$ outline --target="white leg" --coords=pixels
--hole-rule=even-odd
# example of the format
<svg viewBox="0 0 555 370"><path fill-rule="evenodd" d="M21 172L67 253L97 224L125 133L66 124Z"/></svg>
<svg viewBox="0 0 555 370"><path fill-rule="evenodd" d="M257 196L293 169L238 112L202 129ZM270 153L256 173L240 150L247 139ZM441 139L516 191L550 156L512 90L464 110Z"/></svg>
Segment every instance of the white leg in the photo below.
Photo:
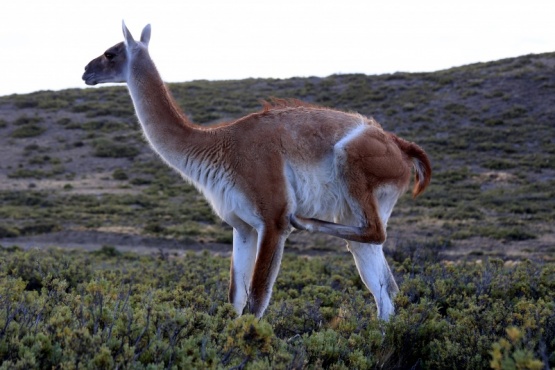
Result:
<svg viewBox="0 0 555 370"><path fill-rule="evenodd" d="M357 268L363 282L373 295L377 306L379 318L387 321L394 312L394 308L393 299L399 290L383 252L383 248L381 244L369 244L350 241L347 241L349 249L353 255ZM387 227L387 223L399 195L398 190L393 187L384 187L375 192L379 215L384 229ZM352 215L347 218L350 223L356 225L358 216Z"/></svg>
<svg viewBox="0 0 555 370"><path fill-rule="evenodd" d="M257 234L255 230L246 226L241 229L233 229L233 251L231 265L229 296L229 300L233 305L238 315L241 315L245 306L250 293L251 282L257 254Z"/></svg>
<svg viewBox="0 0 555 370"><path fill-rule="evenodd" d="M363 282L373 295L377 306L379 318L387 321L394 312L393 300L398 291L398 288L384 255L382 245L365 244L354 242L349 242L349 248L354 257L355 263Z"/></svg>

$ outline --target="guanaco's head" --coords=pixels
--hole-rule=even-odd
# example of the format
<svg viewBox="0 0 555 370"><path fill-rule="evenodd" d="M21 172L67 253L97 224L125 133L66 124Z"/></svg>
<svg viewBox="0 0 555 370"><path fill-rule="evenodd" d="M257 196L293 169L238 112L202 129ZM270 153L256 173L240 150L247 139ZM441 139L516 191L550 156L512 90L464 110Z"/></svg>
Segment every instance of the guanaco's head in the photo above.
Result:
<svg viewBox="0 0 555 370"><path fill-rule="evenodd" d="M123 21L122 26L124 37L124 42L121 42L109 48L101 55L93 60L85 67L85 71L82 78L87 85L95 85L100 83L117 82L115 83L127 82L130 61L139 53L147 50L150 39L151 29L150 24L144 27L139 42L136 42Z"/></svg>

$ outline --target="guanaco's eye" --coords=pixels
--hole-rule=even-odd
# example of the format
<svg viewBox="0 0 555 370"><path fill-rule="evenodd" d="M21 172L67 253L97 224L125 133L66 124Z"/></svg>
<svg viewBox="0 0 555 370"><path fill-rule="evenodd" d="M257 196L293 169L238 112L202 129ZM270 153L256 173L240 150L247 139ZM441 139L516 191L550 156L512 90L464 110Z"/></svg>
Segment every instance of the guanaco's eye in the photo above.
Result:
<svg viewBox="0 0 555 370"><path fill-rule="evenodd" d="M106 52L104 55L108 60L111 60L116 56L112 53Z"/></svg>

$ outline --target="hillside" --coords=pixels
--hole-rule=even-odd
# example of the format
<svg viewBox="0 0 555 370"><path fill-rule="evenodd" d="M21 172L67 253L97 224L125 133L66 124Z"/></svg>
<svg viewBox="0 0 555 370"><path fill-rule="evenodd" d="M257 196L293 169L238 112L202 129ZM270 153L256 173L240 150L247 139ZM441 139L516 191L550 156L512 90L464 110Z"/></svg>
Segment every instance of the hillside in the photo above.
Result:
<svg viewBox="0 0 555 370"><path fill-rule="evenodd" d="M318 104L361 113L376 118L384 128L421 145L431 157L434 170L432 184L423 196L413 201L408 194L401 199L390 221L387 248L391 257L400 261L405 257L453 259L495 256L509 259L555 260L555 54L551 53L471 65L432 73L378 75L335 75L324 78L252 79L237 81L197 81L169 85L174 96L195 123L210 124L236 118L259 109L261 100L270 97L292 97ZM6 246L17 244L24 247L54 245L65 247L98 248L103 245L112 245L118 248L177 253L186 249L206 249L224 253L230 252L231 230L216 218L198 193L164 165L148 147L141 135L126 87L105 87L96 89L76 89L0 97L0 244ZM295 232L286 249L306 254L343 252L342 241Z"/></svg>

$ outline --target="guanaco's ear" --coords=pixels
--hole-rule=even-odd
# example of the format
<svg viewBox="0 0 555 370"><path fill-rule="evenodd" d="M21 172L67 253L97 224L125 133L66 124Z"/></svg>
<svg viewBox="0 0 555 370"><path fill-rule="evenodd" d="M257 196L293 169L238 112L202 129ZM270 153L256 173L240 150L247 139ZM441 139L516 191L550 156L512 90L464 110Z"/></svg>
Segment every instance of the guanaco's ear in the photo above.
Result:
<svg viewBox="0 0 555 370"><path fill-rule="evenodd" d="M124 41L127 46L131 46L135 44L136 43L127 27L126 26L124 21L122 19L122 28L124 37Z"/></svg>
<svg viewBox="0 0 555 370"><path fill-rule="evenodd" d="M149 41L150 41L151 31L151 25L149 24L147 24L144 28L142 32L140 41L146 46L148 47Z"/></svg>

